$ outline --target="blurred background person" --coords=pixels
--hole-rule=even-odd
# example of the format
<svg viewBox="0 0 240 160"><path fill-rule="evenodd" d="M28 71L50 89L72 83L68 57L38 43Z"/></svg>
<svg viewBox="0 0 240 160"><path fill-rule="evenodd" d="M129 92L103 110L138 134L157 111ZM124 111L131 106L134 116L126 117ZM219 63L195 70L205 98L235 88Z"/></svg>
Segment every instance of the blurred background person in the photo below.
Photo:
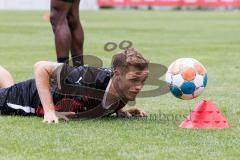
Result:
<svg viewBox="0 0 240 160"><path fill-rule="evenodd" d="M51 9L50 20L54 34L55 38L55 44L57 57L57 61L60 63L64 63L64 62L69 60L69 51L71 51L71 54L74 66L78 66L83 65L83 59L82 55L83 55L84 33L82 26L80 22L79 13L79 8L80 0L51 0Z"/></svg>

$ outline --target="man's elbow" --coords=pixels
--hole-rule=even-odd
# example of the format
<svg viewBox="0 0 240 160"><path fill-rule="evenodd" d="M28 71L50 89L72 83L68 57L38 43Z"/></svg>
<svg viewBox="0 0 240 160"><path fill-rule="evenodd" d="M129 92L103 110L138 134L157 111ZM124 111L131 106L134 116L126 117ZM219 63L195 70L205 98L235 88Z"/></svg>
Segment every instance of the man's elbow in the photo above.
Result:
<svg viewBox="0 0 240 160"><path fill-rule="evenodd" d="M38 72L39 73L42 71L46 71L47 67L47 62L45 61L39 61L35 63L34 66L34 70L35 76Z"/></svg>
<svg viewBox="0 0 240 160"><path fill-rule="evenodd" d="M39 61L35 63L34 66L34 70L35 70L43 66L44 65L44 61Z"/></svg>

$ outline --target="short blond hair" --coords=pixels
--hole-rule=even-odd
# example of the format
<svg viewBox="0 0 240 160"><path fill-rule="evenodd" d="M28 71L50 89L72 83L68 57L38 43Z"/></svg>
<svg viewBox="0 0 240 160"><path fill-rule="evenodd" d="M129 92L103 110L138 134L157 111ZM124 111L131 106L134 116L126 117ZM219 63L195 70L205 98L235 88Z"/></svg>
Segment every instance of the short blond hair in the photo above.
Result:
<svg viewBox="0 0 240 160"><path fill-rule="evenodd" d="M112 63L112 67L114 70L118 68L120 68L122 70L126 70L129 66L133 66L141 70L142 70L148 67L149 61L142 56L142 54L133 48L129 48L129 49L124 50L121 52L113 56Z"/></svg>

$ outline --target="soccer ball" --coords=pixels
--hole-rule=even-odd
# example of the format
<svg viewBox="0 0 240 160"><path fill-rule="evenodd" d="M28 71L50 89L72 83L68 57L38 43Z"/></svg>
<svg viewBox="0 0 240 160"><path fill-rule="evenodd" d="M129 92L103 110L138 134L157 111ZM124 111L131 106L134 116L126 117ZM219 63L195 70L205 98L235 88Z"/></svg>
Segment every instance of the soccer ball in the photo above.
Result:
<svg viewBox="0 0 240 160"><path fill-rule="evenodd" d="M169 85L170 90L173 95L178 98L185 100L190 100L195 98L199 96L204 90L207 85L208 79L208 77L207 72L205 68L201 63L196 60L192 58L180 58L175 61L170 65L166 74L166 80Z"/></svg>

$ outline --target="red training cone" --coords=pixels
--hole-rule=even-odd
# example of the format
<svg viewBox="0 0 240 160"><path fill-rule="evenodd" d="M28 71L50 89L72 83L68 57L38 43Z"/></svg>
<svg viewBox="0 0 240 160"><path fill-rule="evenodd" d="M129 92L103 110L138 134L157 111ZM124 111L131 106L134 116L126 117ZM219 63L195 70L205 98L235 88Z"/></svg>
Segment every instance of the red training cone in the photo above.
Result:
<svg viewBox="0 0 240 160"><path fill-rule="evenodd" d="M210 101L202 100L197 106L185 120L183 121L179 127L183 128L187 128L206 129L219 129L230 128L230 126L227 121L227 120L221 113L219 109Z"/></svg>

